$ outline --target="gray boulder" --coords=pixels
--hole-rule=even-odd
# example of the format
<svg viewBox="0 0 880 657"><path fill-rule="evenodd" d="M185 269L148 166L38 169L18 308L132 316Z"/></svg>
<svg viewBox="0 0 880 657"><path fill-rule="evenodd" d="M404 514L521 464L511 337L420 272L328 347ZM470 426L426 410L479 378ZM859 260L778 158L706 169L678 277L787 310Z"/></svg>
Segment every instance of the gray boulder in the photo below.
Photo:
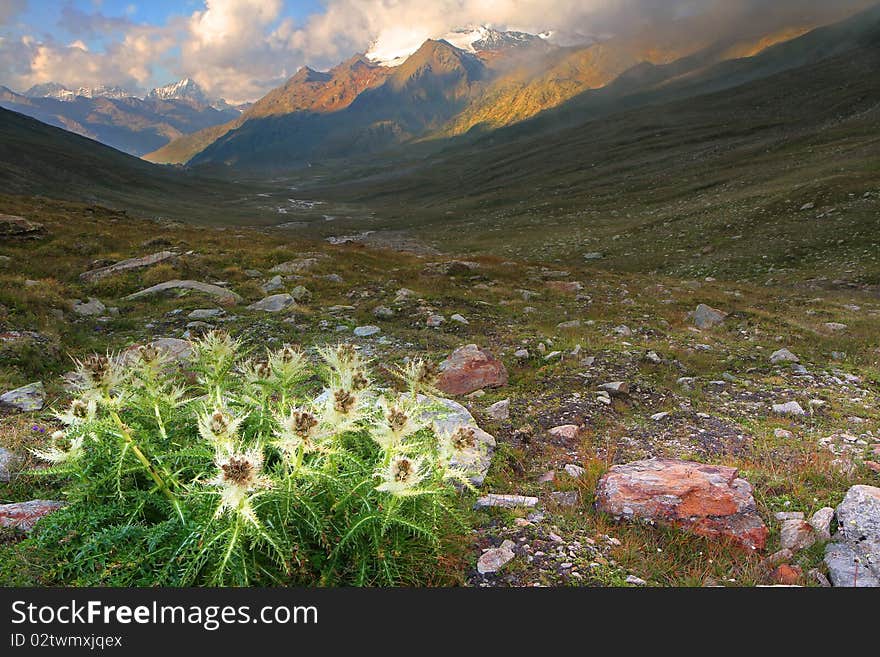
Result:
<svg viewBox="0 0 880 657"><path fill-rule="evenodd" d="M727 317L727 313L713 308L705 304L699 304L695 310L691 314L691 318L695 326L700 329L709 329L724 322Z"/></svg>
<svg viewBox="0 0 880 657"><path fill-rule="evenodd" d="M152 295L167 291L179 289L188 289L198 291L215 297L219 299L221 303L230 304L240 303L242 299L238 294L226 288L217 285L191 280L172 280L143 289L125 297L124 300L137 300Z"/></svg>
<svg viewBox="0 0 880 657"><path fill-rule="evenodd" d="M0 395L0 407L5 407L25 412L38 411L43 408L45 395L44 387L42 382L35 382Z"/></svg>
<svg viewBox="0 0 880 657"><path fill-rule="evenodd" d="M866 485L857 485L850 488L841 504L836 509L839 530L835 542L827 545L825 557L832 583L836 586L857 587L880 587L880 488Z"/></svg>
<svg viewBox="0 0 880 657"><path fill-rule="evenodd" d="M273 313L280 312L296 304L295 299L289 294L283 293L270 296L248 306L247 309Z"/></svg>
<svg viewBox="0 0 880 657"><path fill-rule="evenodd" d="M81 316L100 316L107 310L104 304L96 298L90 297L86 303L77 299L73 301L73 312Z"/></svg>
<svg viewBox="0 0 880 657"><path fill-rule="evenodd" d="M177 256L176 252L168 251L163 251L145 256L123 260L114 264L91 270L80 274L81 281L92 283L115 274L138 269L154 265Z"/></svg>

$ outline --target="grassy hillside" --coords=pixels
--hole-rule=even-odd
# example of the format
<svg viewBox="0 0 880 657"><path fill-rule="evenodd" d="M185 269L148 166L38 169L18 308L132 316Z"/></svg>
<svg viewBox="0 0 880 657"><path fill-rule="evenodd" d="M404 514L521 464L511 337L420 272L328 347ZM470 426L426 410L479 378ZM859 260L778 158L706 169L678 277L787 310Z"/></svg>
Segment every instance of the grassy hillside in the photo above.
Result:
<svg viewBox="0 0 880 657"><path fill-rule="evenodd" d="M17 113L0 109L0 186L8 194L43 195L47 197L80 201L127 209L150 216L165 217L199 222L224 223L244 222L267 223L278 221L275 208L262 207L255 196L264 189L258 185L245 185L203 178L182 170L150 164L89 139L45 124Z"/></svg>

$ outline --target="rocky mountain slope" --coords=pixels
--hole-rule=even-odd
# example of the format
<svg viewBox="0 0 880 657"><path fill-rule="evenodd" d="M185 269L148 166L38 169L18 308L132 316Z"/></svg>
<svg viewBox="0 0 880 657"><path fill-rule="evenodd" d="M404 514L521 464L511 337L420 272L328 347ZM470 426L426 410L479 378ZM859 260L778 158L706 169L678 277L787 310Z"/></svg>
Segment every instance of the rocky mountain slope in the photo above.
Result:
<svg viewBox="0 0 880 657"><path fill-rule="evenodd" d="M50 83L32 88L23 94L19 94L5 87L0 87L0 106L95 140L132 155L139 156L152 151L184 135L226 122L240 114L236 109L224 104L215 107L192 81L152 91L146 98L139 98L120 88L105 88L69 90L60 85Z"/></svg>

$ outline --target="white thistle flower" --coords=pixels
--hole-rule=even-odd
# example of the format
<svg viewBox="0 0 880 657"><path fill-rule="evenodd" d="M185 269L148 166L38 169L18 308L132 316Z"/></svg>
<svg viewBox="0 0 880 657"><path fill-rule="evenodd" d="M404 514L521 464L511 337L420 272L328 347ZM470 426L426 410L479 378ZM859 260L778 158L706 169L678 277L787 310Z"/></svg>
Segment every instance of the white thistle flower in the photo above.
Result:
<svg viewBox="0 0 880 657"><path fill-rule="evenodd" d="M439 452L442 460L448 463L465 451L472 448L476 445L476 433L473 427L462 425L450 430L439 430L435 424L435 432L438 438L439 444Z"/></svg>
<svg viewBox="0 0 880 657"><path fill-rule="evenodd" d="M90 422L94 420L96 414L97 404L94 398L83 398L81 399L74 399L66 411L59 413L54 413L55 417L67 426L73 426Z"/></svg>
<svg viewBox="0 0 880 657"><path fill-rule="evenodd" d="M107 355L94 354L81 361L75 359L76 370L81 382L77 385L83 392L85 397L96 399L106 402L112 400L112 391L125 381L126 375L117 358Z"/></svg>
<svg viewBox="0 0 880 657"><path fill-rule="evenodd" d="M320 407L321 411L320 424L322 430L328 433L336 434L355 429L364 418L367 407L365 396L361 393L340 387L327 390L324 395L325 399Z"/></svg>
<svg viewBox="0 0 880 657"><path fill-rule="evenodd" d="M423 415L419 404L414 401L412 397L401 396L396 401L391 401L384 397L380 398L377 404L381 414L371 432L373 438L384 450L390 450L398 448L406 437L415 433L427 426L426 422L421 419Z"/></svg>
<svg viewBox="0 0 880 657"><path fill-rule="evenodd" d="M276 417L280 428L276 432L277 440L275 444L283 451L288 458L296 457L300 449L304 454L321 450L320 443L323 436L319 426L320 422L319 418L306 408L296 408L291 410L289 414Z"/></svg>
<svg viewBox="0 0 880 657"><path fill-rule="evenodd" d="M261 491L272 487L272 482L268 477L262 474L263 456L259 448L245 451L229 453L218 451L215 461L218 471L215 477L208 481L208 485L219 487L221 500L215 515L217 518L227 511L238 514L253 525L258 525L258 521L250 501Z"/></svg>
<svg viewBox="0 0 880 657"><path fill-rule="evenodd" d="M30 451L39 459L55 464L76 460L81 455L84 436L80 435L69 439L64 431L56 431L51 436L52 444L44 450L34 449ZM69 444L64 445L65 441Z"/></svg>
<svg viewBox="0 0 880 657"><path fill-rule="evenodd" d="M266 360L249 359L241 365L241 373L248 382L254 384L265 383L272 377L273 371L270 361Z"/></svg>
<svg viewBox="0 0 880 657"><path fill-rule="evenodd" d="M382 479L382 483L375 490L387 492L397 496L403 496L417 494L415 488L425 477L422 467L423 463L422 459L417 457L397 456L392 458L389 464L383 471L377 472L374 476Z"/></svg>
<svg viewBox="0 0 880 657"><path fill-rule="evenodd" d="M225 446L228 450L233 443L240 425L247 416L235 417L222 409L217 408L210 412L205 412L198 419L199 432L203 439L215 446Z"/></svg>
<svg viewBox="0 0 880 657"><path fill-rule="evenodd" d="M304 353L300 350L286 344L283 348L268 354L268 362L271 368L273 375L284 384L289 385L301 376L308 366L308 361Z"/></svg>

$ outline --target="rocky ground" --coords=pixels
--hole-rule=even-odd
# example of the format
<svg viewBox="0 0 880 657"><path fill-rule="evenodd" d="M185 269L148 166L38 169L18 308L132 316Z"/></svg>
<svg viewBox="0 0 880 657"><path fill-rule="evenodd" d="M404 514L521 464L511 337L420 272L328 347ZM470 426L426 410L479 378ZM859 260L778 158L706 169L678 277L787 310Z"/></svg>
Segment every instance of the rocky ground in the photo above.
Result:
<svg viewBox="0 0 880 657"><path fill-rule="evenodd" d="M18 473L34 464L27 452L52 432L50 409L62 406L68 394L70 358L156 341L185 362L189 338L212 329L227 330L254 346L350 341L382 367L417 355L440 363L443 394L467 408L475 424L495 439L494 455L477 499L468 499L474 528L458 578L471 586L618 585L878 585L880 554L880 298L857 286L759 285L706 279L682 280L603 272L586 266L561 269L541 263L383 249L357 241L301 242L272 230L203 228L136 220L108 209L6 197L0 210L14 217L0 243L0 502L14 504L58 496L54 484ZM16 560L15 543L33 518L52 506L0 507L2 561Z"/></svg>

